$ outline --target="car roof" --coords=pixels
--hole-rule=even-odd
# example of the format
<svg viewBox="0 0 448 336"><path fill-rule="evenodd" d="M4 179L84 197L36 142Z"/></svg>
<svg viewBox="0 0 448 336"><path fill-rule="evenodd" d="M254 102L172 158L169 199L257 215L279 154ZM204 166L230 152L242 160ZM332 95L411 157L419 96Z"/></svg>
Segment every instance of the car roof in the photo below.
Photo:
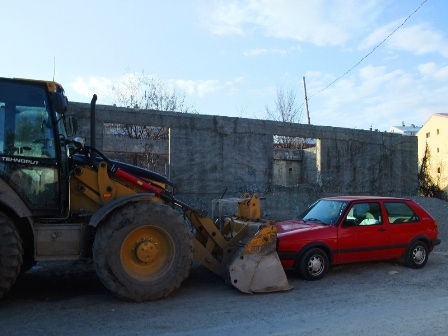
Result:
<svg viewBox="0 0 448 336"><path fill-rule="evenodd" d="M407 200L405 201L410 201L409 199L405 198L394 197L380 196L359 196L354 195L354 196L347 195L345 196L336 196L320 198L323 200L334 200L347 201L368 200L381 200L400 201Z"/></svg>

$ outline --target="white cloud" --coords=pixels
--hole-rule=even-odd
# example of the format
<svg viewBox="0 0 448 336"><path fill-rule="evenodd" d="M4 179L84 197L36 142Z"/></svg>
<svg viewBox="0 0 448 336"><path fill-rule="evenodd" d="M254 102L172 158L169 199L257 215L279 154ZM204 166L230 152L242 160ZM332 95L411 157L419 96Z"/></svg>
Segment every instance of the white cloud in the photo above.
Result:
<svg viewBox="0 0 448 336"><path fill-rule="evenodd" d="M441 32L431 28L428 24L418 24L407 27L403 26L387 39L387 45L390 49L394 50L411 52L420 55L430 53L437 53L445 57L448 57L448 42ZM403 21L400 19L376 29L363 40L360 45L360 49L367 49L376 46L392 33Z"/></svg>
<svg viewBox="0 0 448 336"><path fill-rule="evenodd" d="M259 49L254 49L248 50L243 53L244 55L245 56L250 57L262 55L266 54L270 51L268 49L264 49L258 48Z"/></svg>
<svg viewBox="0 0 448 336"><path fill-rule="evenodd" d="M418 69L422 75L428 78L433 79L439 81L448 81L448 66L442 67L437 66L434 62L430 62L428 63L422 64L418 66Z"/></svg>
<svg viewBox="0 0 448 336"><path fill-rule="evenodd" d="M233 80L222 82L218 80L184 80L180 79L176 80L172 80L175 85L185 91L187 95L193 95L203 97L209 94L214 93L220 91L226 91L233 94L236 90L235 84L243 80L243 77L238 77Z"/></svg>
<svg viewBox="0 0 448 336"><path fill-rule="evenodd" d="M431 62L420 66L416 69L405 70L401 69L388 69L384 66L378 67L367 65L340 80L330 87L312 98L309 103L311 123L330 126L337 125L343 127L367 129L371 126L382 131L388 130L391 126L400 125L403 120L406 124L422 125L432 113L445 112L440 110L440 106L448 106L448 87L440 84L440 80L446 79L448 75L448 67L439 67ZM324 87L325 81L320 79L326 74L307 73L307 81L310 94ZM330 80L333 78L327 74L326 78ZM340 125L343 119L344 124Z"/></svg>
<svg viewBox="0 0 448 336"><path fill-rule="evenodd" d="M131 73L126 73L116 80L100 77L94 77L84 78L78 75L70 85L73 94L71 96L75 98L74 101L82 101L89 102L95 92L104 104L111 104L113 99L112 86L127 83L122 90L126 93L126 89L135 90L135 87L139 86L139 79L143 74ZM237 77L229 81L212 80L195 80L175 79L167 80L166 83L177 87L185 92L189 96L196 96L202 98L212 93L221 92L225 94L233 94L238 91L237 87L237 83L243 81L244 77ZM162 86L164 81L154 76L146 75L149 78L153 78L160 81Z"/></svg>
<svg viewBox="0 0 448 336"><path fill-rule="evenodd" d="M399 50L409 51L417 54L438 53L445 57L448 57L448 42L440 32L429 27L423 24L419 24L408 27L404 27L400 29L393 35L388 43L389 47Z"/></svg>
<svg viewBox="0 0 448 336"><path fill-rule="evenodd" d="M240 7L238 3L231 2L227 2L221 5L218 1L204 1L201 7L200 14L202 17L202 22L213 34L220 35L227 35L231 34L244 35L244 30L242 24L245 20L245 7Z"/></svg>
<svg viewBox="0 0 448 336"><path fill-rule="evenodd" d="M295 51L300 50L300 48L296 46L295 46L285 49L275 48L269 49L263 48L259 48L248 50L243 53L244 56L249 57L254 57L262 55L270 54L279 55L285 55Z"/></svg>
<svg viewBox="0 0 448 336"><path fill-rule="evenodd" d="M374 47L380 43L399 26L402 22L402 20L397 20L382 26L376 29L365 37L361 42L359 46L359 49L363 50L365 49L369 49Z"/></svg>
<svg viewBox="0 0 448 336"><path fill-rule="evenodd" d="M259 30L268 36L284 39L291 39L303 42L309 42L320 46L331 45L343 45L370 24L377 17L380 7L380 2L376 0L363 1L351 0L311 0L307 1L285 0L278 1L262 0L232 0L230 1L218 1L208 2L207 10L202 11L202 19L207 28L214 34L222 35L243 34L249 34L255 30Z"/></svg>
<svg viewBox="0 0 448 336"><path fill-rule="evenodd" d="M223 85L217 80L174 80L175 85L185 91L189 95L195 95L201 97L205 96L204 95L218 91Z"/></svg>
<svg viewBox="0 0 448 336"><path fill-rule="evenodd" d="M73 89L78 96L86 98L91 98L95 92L98 96L107 97L109 96L112 85L112 80L107 78L99 77L90 77L86 79L80 76L77 76L74 81L70 85L71 89Z"/></svg>

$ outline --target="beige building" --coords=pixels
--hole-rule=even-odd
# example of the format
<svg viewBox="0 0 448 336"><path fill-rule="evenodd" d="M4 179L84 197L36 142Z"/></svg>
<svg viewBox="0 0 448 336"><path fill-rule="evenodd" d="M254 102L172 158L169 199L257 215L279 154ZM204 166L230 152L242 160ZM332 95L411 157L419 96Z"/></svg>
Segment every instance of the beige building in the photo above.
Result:
<svg viewBox="0 0 448 336"><path fill-rule="evenodd" d="M428 170L433 182L439 186L444 191L448 191L448 113L436 113L438 114L433 114L417 133L418 141L419 170L425 153L426 147L427 144L429 153Z"/></svg>

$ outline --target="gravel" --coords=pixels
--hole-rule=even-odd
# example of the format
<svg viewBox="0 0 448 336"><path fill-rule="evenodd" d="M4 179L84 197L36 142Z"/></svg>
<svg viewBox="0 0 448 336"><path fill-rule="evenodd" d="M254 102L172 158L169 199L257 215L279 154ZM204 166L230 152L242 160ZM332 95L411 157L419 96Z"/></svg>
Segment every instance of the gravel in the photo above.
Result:
<svg viewBox="0 0 448 336"><path fill-rule="evenodd" d="M437 221L439 230L439 238L442 241L440 245L435 248L435 251L442 252L448 252L448 202L436 198L420 197L408 197L413 200L426 210L433 218Z"/></svg>
<svg viewBox="0 0 448 336"><path fill-rule="evenodd" d="M101 285L90 262L82 260L70 262L65 266L54 263L42 263L20 277L8 296L0 301L0 335L95 335L120 336L153 335L231 335L246 334L269 335L371 336L384 335L446 335L448 310L448 202L432 198L410 197L430 213L439 224L439 237L443 242L435 248L424 268L417 270L405 267L397 261L385 261L335 266L321 281L305 281L291 274L288 279L294 289L288 292L248 295L240 293L202 266L194 265L187 280L183 283L180 289L166 299L155 302L131 303L117 299Z"/></svg>

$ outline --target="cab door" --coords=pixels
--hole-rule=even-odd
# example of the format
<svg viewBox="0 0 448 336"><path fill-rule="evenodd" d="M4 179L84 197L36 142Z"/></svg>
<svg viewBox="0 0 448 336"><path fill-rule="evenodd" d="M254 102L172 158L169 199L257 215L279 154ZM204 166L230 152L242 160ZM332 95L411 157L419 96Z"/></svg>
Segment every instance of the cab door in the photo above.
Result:
<svg viewBox="0 0 448 336"><path fill-rule="evenodd" d="M352 204L344 220L339 224L338 231L338 249L334 256L335 263L363 261L382 259L386 257L389 240L389 234L387 224L383 217L380 203L376 202L360 202Z"/></svg>
<svg viewBox="0 0 448 336"><path fill-rule="evenodd" d="M0 178L10 185L22 199L35 216L58 216L61 212L61 197L59 185L59 169L58 158L59 154L56 148L54 123L54 119L46 88L43 86L11 81L0 81Z"/></svg>

